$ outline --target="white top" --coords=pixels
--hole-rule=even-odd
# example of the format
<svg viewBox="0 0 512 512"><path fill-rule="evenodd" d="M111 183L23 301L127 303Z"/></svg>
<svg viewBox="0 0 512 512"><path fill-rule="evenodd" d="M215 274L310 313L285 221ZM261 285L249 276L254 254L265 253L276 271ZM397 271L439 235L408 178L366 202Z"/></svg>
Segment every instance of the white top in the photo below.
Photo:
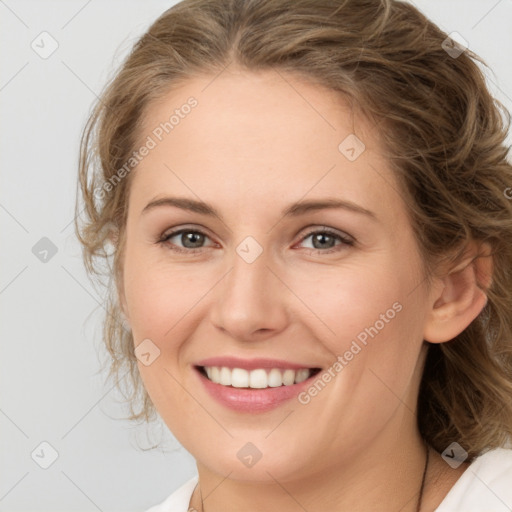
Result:
<svg viewBox="0 0 512 512"><path fill-rule="evenodd" d="M476 458L464 472L449 491L440 505L434 512L510 512L512 508L512 449L502 448L496 448L485 453ZM198 481L198 475L196 475L186 482L160 504L152 507L144 512L187 512L193 491Z"/></svg>

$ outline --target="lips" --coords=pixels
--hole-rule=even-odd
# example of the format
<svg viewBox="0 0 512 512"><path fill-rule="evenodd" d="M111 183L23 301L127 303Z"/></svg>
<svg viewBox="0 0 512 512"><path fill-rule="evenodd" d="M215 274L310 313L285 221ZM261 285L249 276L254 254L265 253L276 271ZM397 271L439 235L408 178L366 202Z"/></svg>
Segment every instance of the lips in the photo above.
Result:
<svg viewBox="0 0 512 512"><path fill-rule="evenodd" d="M297 396L304 387L310 384L310 379L320 371L321 367L311 367L305 364L273 359L255 359L247 360L230 357L216 357L199 361L194 367L199 378L209 395L225 406L240 412L263 412L272 409Z"/></svg>

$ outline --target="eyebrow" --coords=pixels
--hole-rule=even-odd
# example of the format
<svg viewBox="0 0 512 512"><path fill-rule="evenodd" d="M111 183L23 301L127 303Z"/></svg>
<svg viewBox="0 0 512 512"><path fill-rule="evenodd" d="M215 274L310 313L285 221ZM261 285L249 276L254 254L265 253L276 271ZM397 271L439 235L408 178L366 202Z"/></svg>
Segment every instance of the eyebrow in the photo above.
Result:
<svg viewBox="0 0 512 512"><path fill-rule="evenodd" d="M309 200L299 201L288 206L281 213L282 217L296 217L309 212L327 209L334 209L339 208L365 215L376 221L378 220L375 213L353 202L336 198L326 198L321 200ZM145 206L141 213L144 214L156 208L166 206L171 206L196 213L209 216L216 217L223 220L219 212L211 205L202 201L192 199L177 197L162 197L151 201Z"/></svg>

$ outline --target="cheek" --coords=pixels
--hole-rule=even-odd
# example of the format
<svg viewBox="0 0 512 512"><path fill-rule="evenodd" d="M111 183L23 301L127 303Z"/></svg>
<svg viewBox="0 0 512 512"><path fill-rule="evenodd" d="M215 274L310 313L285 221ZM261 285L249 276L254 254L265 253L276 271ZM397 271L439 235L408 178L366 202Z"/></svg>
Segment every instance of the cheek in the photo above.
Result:
<svg viewBox="0 0 512 512"><path fill-rule="evenodd" d="M308 325L315 326L315 331L319 339L325 340L336 353L347 348L347 344L359 335L359 340L364 344L365 337L376 336L391 330L390 326L400 323L405 316L403 312L409 300L408 296L415 280L413 273L404 273L404 269L397 268L394 258L389 257L387 262L384 258L377 264L361 263L324 269L320 268L313 276L309 273L289 273L286 279L290 286L306 307L301 309L308 318Z"/></svg>
<svg viewBox="0 0 512 512"><path fill-rule="evenodd" d="M124 268L124 285L126 301L131 324L136 343L145 338L160 340L165 339L172 343L173 333L187 313L205 292L201 289L206 286L203 279L199 278L192 273L192 267L185 266L181 269L156 259L154 255L148 255L146 250L135 245L133 247L127 246Z"/></svg>

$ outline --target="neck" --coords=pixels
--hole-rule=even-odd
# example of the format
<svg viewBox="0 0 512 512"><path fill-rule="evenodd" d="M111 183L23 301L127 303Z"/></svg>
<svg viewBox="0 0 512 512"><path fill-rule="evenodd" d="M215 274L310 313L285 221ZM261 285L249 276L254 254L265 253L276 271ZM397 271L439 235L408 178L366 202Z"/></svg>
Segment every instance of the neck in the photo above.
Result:
<svg viewBox="0 0 512 512"><path fill-rule="evenodd" d="M416 417L406 411L387 426L364 450L347 460L333 461L331 465L322 464L322 471L312 472L293 479L274 478L272 468L267 468L268 480L261 482L234 480L211 471L198 462L199 484L190 503L198 512L224 512L228 503L231 510L249 510L253 512L263 512L276 509L285 512L294 512L330 510L337 511L349 510L353 512L370 510L412 512L417 511L425 465L425 445L416 428L409 437L397 435L396 421L404 426ZM428 473L424 485L424 491L428 486ZM201 505L201 493L204 500Z"/></svg>

